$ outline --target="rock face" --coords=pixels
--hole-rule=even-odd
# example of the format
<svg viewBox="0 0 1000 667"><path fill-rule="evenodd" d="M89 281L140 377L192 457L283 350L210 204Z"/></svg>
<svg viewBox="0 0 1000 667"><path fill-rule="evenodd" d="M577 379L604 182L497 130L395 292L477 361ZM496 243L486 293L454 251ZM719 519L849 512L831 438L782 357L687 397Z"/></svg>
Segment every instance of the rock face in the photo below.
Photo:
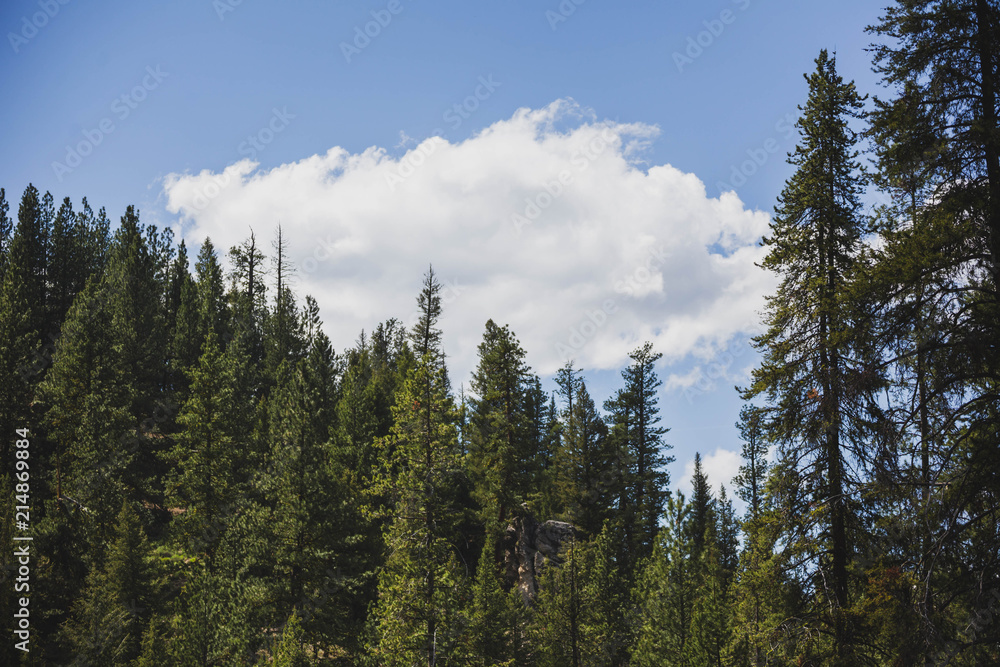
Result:
<svg viewBox="0 0 1000 667"><path fill-rule="evenodd" d="M505 572L508 582L518 589L526 605L533 605L538 593L538 583L543 569L549 561L561 564L560 551L578 535L574 526L565 522L550 520L540 523L529 514L516 518L507 528L504 538Z"/></svg>

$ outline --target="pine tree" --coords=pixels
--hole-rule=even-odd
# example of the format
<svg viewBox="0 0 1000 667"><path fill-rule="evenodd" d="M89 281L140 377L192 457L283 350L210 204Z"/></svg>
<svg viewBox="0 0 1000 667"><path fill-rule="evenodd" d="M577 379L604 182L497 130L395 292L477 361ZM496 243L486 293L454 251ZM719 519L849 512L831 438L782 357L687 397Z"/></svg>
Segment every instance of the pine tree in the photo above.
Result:
<svg viewBox="0 0 1000 667"><path fill-rule="evenodd" d="M740 555L733 583L733 635L728 653L739 663L756 667L763 665L767 651L766 633L768 612L768 599L773 595L775 584L770 567L773 529L765 514L769 512L766 490L770 466L767 459L768 447L763 434L764 412L750 403L741 408L739 421L736 426L741 436L743 464L734 480L737 494L747 505L747 510L740 524L744 537L744 547Z"/></svg>
<svg viewBox="0 0 1000 667"><path fill-rule="evenodd" d="M44 423L53 448L50 459L53 472L53 489L60 511L83 512L79 518L86 525L94 544L111 539L116 510L122 503L122 494L128 486L138 449L135 438L135 422L130 411L135 402L132 377L124 367L122 358L117 352L111 286L105 282L91 281L75 300L68 314L56 347L55 362L38 390L39 401L46 409Z"/></svg>
<svg viewBox="0 0 1000 667"><path fill-rule="evenodd" d="M293 611L283 629L281 635L281 640L275 655L274 667L306 667L310 664L305 649L303 631L297 611Z"/></svg>
<svg viewBox="0 0 1000 667"><path fill-rule="evenodd" d="M589 608L586 636L590 648L585 652L592 657L592 664L610 667L619 667L629 664L629 650L633 642L633 630L630 612L634 606L628 585L629 575L623 571L617 543L620 539L620 530L613 528L613 523L608 521L590 544L589 551L591 558L584 584L584 596Z"/></svg>
<svg viewBox="0 0 1000 667"><path fill-rule="evenodd" d="M528 381L525 397L525 413L528 423L527 450L535 452L533 466L530 473L533 478L524 502L535 516L554 516L552 490L556 474L555 463L557 451L557 439L555 429L559 426L553 411L548 410L550 398L542 388L541 381L537 375L531 375Z"/></svg>
<svg viewBox="0 0 1000 667"><path fill-rule="evenodd" d="M151 603L151 585L150 548L135 509L126 500L119 514L114 540L100 569L92 570L86 587L76 609L75 620L69 632L78 656L100 664L115 665L130 665L140 656L142 639L148 619L148 608Z"/></svg>
<svg viewBox="0 0 1000 667"><path fill-rule="evenodd" d="M988 0L963 0L947 3L928 0L892 3L869 32L885 39L874 45L875 67L893 97L879 104L871 119L879 166L879 185L893 197L893 205L886 213L881 252L875 253L870 283L865 286L877 304L884 355L890 359L894 383L887 423L895 427L879 467L879 505L874 512L898 519L876 521L867 566L886 573L910 570L922 589L913 602L921 620L920 641L926 654L938 653L961 632L951 620L981 606L982 580L963 574L986 567L996 549L997 502L1000 486L990 471L997 465L996 435L1000 418L996 407L1000 378L998 287L1000 283L1000 55L1000 7ZM976 647L957 644L970 660L985 660ZM1000 636L1000 624L982 627L979 638ZM896 636L897 651L905 656L907 640Z"/></svg>
<svg viewBox="0 0 1000 667"><path fill-rule="evenodd" d="M267 502L275 511L272 519L275 566L274 582L279 609L285 614L299 609L304 636L314 646L351 646L358 631L357 620L351 618L352 598L348 587L356 585L357 531L360 522L331 439L335 431L336 381L336 359L328 338L323 333L315 299L308 297L303 315L307 346L306 357L293 366L286 361L279 368L277 384L271 396L270 424L272 447ZM329 600L304 614L310 597L321 591L330 591Z"/></svg>
<svg viewBox="0 0 1000 667"><path fill-rule="evenodd" d="M171 455L178 465L176 476L169 491L185 510L183 518L184 531L193 550L211 555L229 517L225 508L229 505L234 489L238 443L236 436L238 415L234 408L234 381L231 361L220 351L214 330L209 330L198 366L190 375L190 396L181 408L178 423L181 429L176 438L176 445Z"/></svg>
<svg viewBox="0 0 1000 667"><path fill-rule="evenodd" d="M705 545L705 537L710 526L714 526L716 522L716 503L706 476L702 469L700 453L696 453L692 478L692 495L690 503L690 535L692 542L692 554L695 559L700 559Z"/></svg>
<svg viewBox="0 0 1000 667"><path fill-rule="evenodd" d="M726 664L725 655L730 639L730 602L726 581L727 575L721 561L716 525L708 523L702 538L702 551L695 559L697 587L691 613L689 664L693 667L721 667Z"/></svg>
<svg viewBox="0 0 1000 667"><path fill-rule="evenodd" d="M159 667L162 663L169 650L165 638L167 629L165 619L159 615L151 618L142 637L140 655L135 663L136 667Z"/></svg>
<svg viewBox="0 0 1000 667"><path fill-rule="evenodd" d="M621 480L617 479L614 466L615 458L612 441L608 437L607 427L597 411L583 381L577 384L575 400L566 418L566 423L557 457L557 474L556 485L559 496L565 507L565 518L589 536L595 536L612 516L615 503L618 498Z"/></svg>
<svg viewBox="0 0 1000 667"><path fill-rule="evenodd" d="M171 371L177 398L182 400L186 397L189 386L187 375L196 367L204 341L199 332L201 328L199 310L199 301L197 284L189 271L186 249L182 243L175 261L169 289L168 313L174 315L170 332L172 336L169 347Z"/></svg>
<svg viewBox="0 0 1000 667"><path fill-rule="evenodd" d="M479 362L473 375L471 387L474 394L470 419L470 473L474 482L475 498L484 512L491 509L497 513L495 517L483 517L483 523L494 520L505 526L525 499L537 469L537 452L531 449L530 426L525 409L525 400L530 376L529 369L524 360L525 354L514 335L507 326L500 327L489 319L479 351Z"/></svg>
<svg viewBox="0 0 1000 667"><path fill-rule="evenodd" d="M767 458L768 446L764 438L764 414L760 409L748 403L741 408L739 422L735 425L742 439L742 457L744 462L734 480L737 487L737 494L748 506L750 520L755 520L759 517L764 489L769 469Z"/></svg>
<svg viewBox="0 0 1000 667"><path fill-rule="evenodd" d="M563 666L580 667L591 663L598 650L593 641L594 626L592 622L595 600L588 597L593 590L586 586L589 579L590 559L585 544L573 538L560 549L560 562L549 561L543 570L535 618L539 663L542 667Z"/></svg>
<svg viewBox="0 0 1000 667"><path fill-rule="evenodd" d="M573 410L573 402L580 387L583 381L580 375L579 370L574 367L574 363L571 359L557 372L555 380L559 388L559 394L564 402L563 414L567 422L572 418Z"/></svg>
<svg viewBox="0 0 1000 667"><path fill-rule="evenodd" d="M264 326L267 315L264 261L265 257L257 247L254 235L252 231L250 238L239 246L232 247L229 252L231 285L229 297L232 319L231 336L245 349L250 374L248 391L257 396L263 394L262 362L265 356L264 345Z"/></svg>
<svg viewBox="0 0 1000 667"><path fill-rule="evenodd" d="M725 587L727 591L738 565L739 547L739 526L732 503L727 493L724 485L720 485L720 491L717 501L717 522L716 533L718 541L718 559L724 575Z"/></svg>
<svg viewBox="0 0 1000 667"><path fill-rule="evenodd" d="M138 212L130 205L122 217L114 240L104 278L111 308L116 350L121 357L123 366L129 374L129 384L135 391L136 402L130 410L137 422L149 417L156 407L162 375L160 365L165 357L166 343L161 302L166 276L161 265L160 239L155 229L141 224Z"/></svg>
<svg viewBox="0 0 1000 667"><path fill-rule="evenodd" d="M13 232L13 225L9 217L9 205L6 199L6 193L4 188L0 188L0 285L2 283L9 260L8 256Z"/></svg>
<svg viewBox="0 0 1000 667"><path fill-rule="evenodd" d="M689 507L685 502L683 495L679 494L667 499L666 524L654 544L652 554L643 562L634 594L638 605L638 625L636 641L631 662L639 667L690 664L692 615L697 583L695 577L696 563L691 559L692 547L689 526Z"/></svg>
<svg viewBox="0 0 1000 667"><path fill-rule="evenodd" d="M46 210L46 198L39 198L39 191L30 183L22 197L18 212L18 220L8 251L8 269L11 288L17 291L18 299L26 310L25 334L29 332L33 338L30 342L33 348L37 348L48 329L46 314L47 278L48 271L50 224L51 217Z"/></svg>
<svg viewBox="0 0 1000 667"><path fill-rule="evenodd" d="M629 467L625 474L623 491L619 501L619 513L630 505L634 507L635 518L623 514L630 562L635 563L651 554L669 484L669 473L664 468L675 459L662 453L671 447L662 441L668 429L659 425L660 418L655 394L662 383L657 376L653 365L663 356L653 352L651 343L647 343L630 353L632 363L622 374L626 384L604 406L612 426L612 437L619 439L618 451L627 452L627 456L622 455L622 465Z"/></svg>
<svg viewBox="0 0 1000 667"><path fill-rule="evenodd" d="M198 316L199 322L195 340L200 349L203 345L211 330L222 349L231 337L229 333L229 314L226 305L222 270L210 238L206 238L200 249L196 265L196 287L198 298Z"/></svg>
<svg viewBox="0 0 1000 667"><path fill-rule="evenodd" d="M811 498L822 509L808 513L805 507L796 514L805 520L787 528L795 537L805 536L803 524L819 523L826 539L824 546L810 541L815 589L831 611L827 619L833 628L835 663L848 664L854 660L855 639L849 620L851 539L848 532L852 511L847 500L852 482L844 459L846 449L860 432L849 418L851 404L864 399L864 376L852 364L851 320L843 304L863 228L859 219L861 179L852 147L856 138L847 121L858 116L862 102L852 83L845 83L836 72L835 62L824 49L817 60L817 70L808 78L810 93L798 125L803 138L788 160L797 168L782 192L769 235L763 242L770 249L762 265L782 277L776 294L769 297L766 315L768 330L754 341L765 356L744 399L765 394L774 406L769 436L791 452L799 452Z"/></svg>
<svg viewBox="0 0 1000 667"><path fill-rule="evenodd" d="M100 276L105 267L110 247L111 238L110 233L110 221L103 207L95 214L85 196L82 200L82 209L77 215L77 236L83 240L83 252L85 259L80 262L81 266L86 266L86 276Z"/></svg>
<svg viewBox="0 0 1000 667"><path fill-rule="evenodd" d="M266 288L263 278L266 272L263 266L266 258L257 246L255 236L251 230L250 238L240 245L232 247L229 252L230 263L232 267L230 276L234 297L233 311L237 321L236 328L256 330L260 326L266 307ZM260 362L260 357L255 357L255 362Z"/></svg>
<svg viewBox="0 0 1000 667"><path fill-rule="evenodd" d="M884 83L898 88L917 98L934 124L932 130L939 147L932 153L915 150L923 139L920 135L898 135L902 149L893 155L908 167L916 161L929 162L928 167L939 176L935 190L941 205L956 210L981 207L983 247L989 255L994 288L1000 283L1000 127L998 106L1000 91L1000 40L1000 8L987 0L965 0L946 4L931 0L896 2L886 9L878 24L868 27L869 32L893 38L893 42L874 45L876 71L882 74Z"/></svg>
<svg viewBox="0 0 1000 667"><path fill-rule="evenodd" d="M461 648L462 630L458 613L464 577L459 569L455 545L457 514L447 490L460 474L455 408L450 394L440 349L428 349L408 372L394 409L395 422L385 443L393 459L388 468L397 472L394 479L386 479L397 502L385 539L389 555L380 576L378 600L374 613L377 624L377 653L382 665L401 665L425 664L429 667L455 659ZM439 302L433 282L428 275L420 304L425 331L436 331Z"/></svg>
<svg viewBox="0 0 1000 667"><path fill-rule="evenodd" d="M247 666L255 664L259 647L248 645L246 636L247 624L253 622L248 616L242 583L220 573L213 573L206 563L196 559L184 574L183 588L174 602L174 615L171 622L172 631L166 641L168 656L160 656L160 664L195 665L221 664Z"/></svg>
<svg viewBox="0 0 1000 667"><path fill-rule="evenodd" d="M47 319L50 323L50 331L45 332L54 336L67 312L77 291L81 288L86 276L81 276L85 269L76 265L82 257L82 240L76 237L76 216L73 211L70 199L66 197L55 216L50 235L50 266L47 272L49 286Z"/></svg>
<svg viewBox="0 0 1000 667"><path fill-rule="evenodd" d="M512 621L508 600L501 574L497 569L495 554L498 548L497 527L493 524L487 532L487 537L481 552L472 589L472 599L469 611L468 646L467 664L479 666L515 664L510 633Z"/></svg>
<svg viewBox="0 0 1000 667"><path fill-rule="evenodd" d="M37 190L30 184L24 192L19 208L17 225L9 242L5 242L5 258L6 266L0 289L0 371L5 379L0 384L0 426L3 430L0 453L4 461L11 461L16 428L24 428L30 412L31 393L34 385L42 379L47 363L36 356L47 330L45 304L48 236L49 232Z"/></svg>
<svg viewBox="0 0 1000 667"><path fill-rule="evenodd" d="M265 342L268 374L273 379L281 362L285 360L295 360L300 356L302 344L296 313L295 297L290 285L291 278L294 274L294 267L287 257L287 242L279 225L273 248L272 261L275 291L273 306L267 322Z"/></svg>

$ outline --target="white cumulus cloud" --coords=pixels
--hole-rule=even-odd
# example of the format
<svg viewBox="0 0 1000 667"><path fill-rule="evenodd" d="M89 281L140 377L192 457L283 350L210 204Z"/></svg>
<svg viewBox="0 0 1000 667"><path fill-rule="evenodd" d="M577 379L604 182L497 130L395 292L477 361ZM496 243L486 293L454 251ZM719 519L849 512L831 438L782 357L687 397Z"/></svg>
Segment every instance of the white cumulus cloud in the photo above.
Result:
<svg viewBox="0 0 1000 667"><path fill-rule="evenodd" d="M757 243L770 221L766 213L747 210L733 192L708 198L702 181L669 165L645 165L639 160L659 129L646 124L601 121L566 99L540 109L523 109L457 144L432 136L396 156L377 146L355 155L339 147L266 170L244 159L218 172L170 174L163 181L167 210L179 217L186 238L196 243L209 236L220 251L242 242L253 228L259 238L270 238L279 221L298 272L297 294L317 297L328 333L339 351L353 343L359 332L393 316L413 324L416 294L429 263L445 284L444 341L456 385L475 366L476 350L487 318L512 326L536 372L551 374L571 356L584 369L618 368L628 363L627 354L644 340L651 340L668 365L689 356L710 360L737 334L753 329L773 279L754 265L763 255Z"/></svg>

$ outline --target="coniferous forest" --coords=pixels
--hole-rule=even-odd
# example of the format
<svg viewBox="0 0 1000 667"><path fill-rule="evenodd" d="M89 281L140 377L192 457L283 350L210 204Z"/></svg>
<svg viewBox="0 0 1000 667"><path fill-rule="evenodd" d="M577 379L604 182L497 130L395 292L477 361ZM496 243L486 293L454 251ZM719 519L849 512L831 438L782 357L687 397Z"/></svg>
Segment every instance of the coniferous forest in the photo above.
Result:
<svg viewBox="0 0 1000 667"><path fill-rule="evenodd" d="M570 361L556 374L556 392L546 392L501 312L485 324L475 372L456 389L443 350L441 283L429 267L416 300L420 321L408 328L393 318L335 346L323 332L322 303L293 291L294 270L280 226L225 249L204 241L196 255L129 207L115 224L106 212L27 187L18 201L0 188L0 395L3 609L30 611L31 651L18 650L18 619L7 612L0 662L6 665L502 665L527 666L1000 665L1000 8L993 0L898 0L870 27L872 64L886 85L869 99L837 73L835 55L822 50L804 80L791 175L777 195L761 269L778 277L754 342L760 361L741 392L742 468L730 486L711 487L697 458L691 498L670 490L669 417L658 409L660 349L636 345L614 395L600 405L588 391L585 374ZM19 555L30 543L31 581L18 588Z"/></svg>

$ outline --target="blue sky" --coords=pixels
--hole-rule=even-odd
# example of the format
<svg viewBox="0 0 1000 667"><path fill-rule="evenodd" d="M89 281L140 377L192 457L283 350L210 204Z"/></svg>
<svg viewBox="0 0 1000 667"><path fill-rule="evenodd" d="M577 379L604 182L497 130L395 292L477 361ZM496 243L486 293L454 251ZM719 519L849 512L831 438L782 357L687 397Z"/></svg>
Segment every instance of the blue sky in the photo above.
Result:
<svg viewBox="0 0 1000 667"><path fill-rule="evenodd" d="M614 390L627 348L649 336L665 354L661 408L674 450L673 481L679 483L696 450L704 453L715 486L734 472L739 401L732 387L757 359L746 343L754 309L769 283L754 273L752 249L789 171L783 157L796 143L789 126L806 94L804 78L822 47L837 51L839 72L866 93L879 92L864 49L882 3L750 0L695 2L578 0L525 2L184 0L168 2L11 1L0 7L4 104L0 109L0 183L15 203L28 183L78 203L84 195L116 220L127 204L137 204L145 221L172 227L196 245L208 234L224 249L245 236L249 226L268 239L279 218L299 238L292 255L304 269L301 288L317 295L337 350L351 345L359 329L392 315L407 319L423 267L432 262L455 287L445 330L456 385L464 380L485 315L513 325L536 368L547 374L558 356L558 344L610 302L612 311L576 355L599 402ZM520 214L564 171L569 175L554 204L524 230L511 228ZM632 293L614 286L630 276L636 281ZM315 252L325 239L332 245L322 258ZM649 265L650 247L664 257ZM725 188L739 196L718 199Z"/></svg>

